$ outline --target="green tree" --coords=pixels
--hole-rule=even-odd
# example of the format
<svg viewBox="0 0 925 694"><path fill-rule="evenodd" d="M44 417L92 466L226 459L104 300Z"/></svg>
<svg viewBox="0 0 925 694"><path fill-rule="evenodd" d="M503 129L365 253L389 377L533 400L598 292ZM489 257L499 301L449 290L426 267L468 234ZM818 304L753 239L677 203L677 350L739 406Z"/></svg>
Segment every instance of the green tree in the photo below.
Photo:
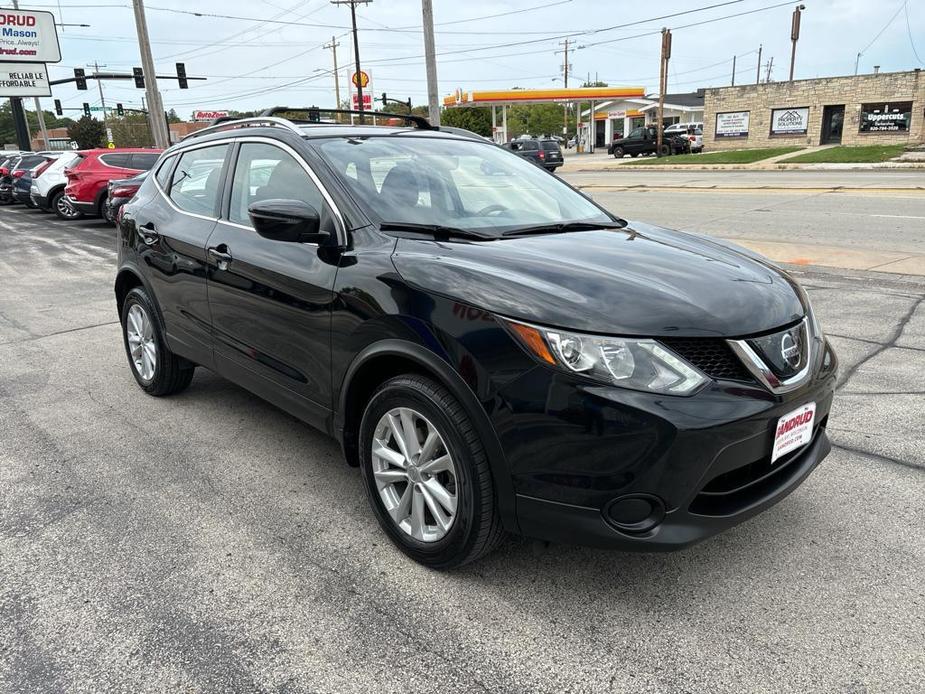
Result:
<svg viewBox="0 0 925 694"><path fill-rule="evenodd" d="M174 108L171 108L167 114L167 122L171 124L181 122L181 119Z"/></svg>
<svg viewBox="0 0 925 694"><path fill-rule="evenodd" d="M510 108L508 112L508 135L513 138L524 134L536 136L547 135L560 135L565 121L564 108L561 104L548 104L517 105Z"/></svg>
<svg viewBox="0 0 925 694"><path fill-rule="evenodd" d="M79 149L89 149L102 146L106 131L105 125L100 121L86 116L83 116L77 121L68 126L68 136L77 143Z"/></svg>
<svg viewBox="0 0 925 694"><path fill-rule="evenodd" d="M491 137L491 118L490 109L486 108L470 107L444 109L441 114L441 123L448 126L463 128L471 131L486 137Z"/></svg>

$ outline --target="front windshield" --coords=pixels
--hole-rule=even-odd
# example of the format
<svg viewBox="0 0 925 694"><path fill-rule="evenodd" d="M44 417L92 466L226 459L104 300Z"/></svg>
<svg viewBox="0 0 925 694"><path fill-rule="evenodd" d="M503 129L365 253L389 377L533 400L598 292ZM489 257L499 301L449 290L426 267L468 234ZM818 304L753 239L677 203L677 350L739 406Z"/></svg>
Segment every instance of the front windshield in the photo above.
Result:
<svg viewBox="0 0 925 694"><path fill-rule="evenodd" d="M377 222L392 224L437 225L487 233L499 233L513 228L576 222L609 223L614 220L591 202L536 165L513 153L486 142L410 136L373 136L322 139L313 141L351 192Z"/></svg>

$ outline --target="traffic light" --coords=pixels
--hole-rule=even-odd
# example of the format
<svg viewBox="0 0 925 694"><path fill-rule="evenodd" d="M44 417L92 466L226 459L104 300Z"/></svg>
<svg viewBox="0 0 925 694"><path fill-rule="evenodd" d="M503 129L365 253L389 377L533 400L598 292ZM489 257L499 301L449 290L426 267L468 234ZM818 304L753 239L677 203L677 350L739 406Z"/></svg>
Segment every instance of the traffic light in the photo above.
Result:
<svg viewBox="0 0 925 694"><path fill-rule="evenodd" d="M385 108L387 103L387 93L383 92L381 97L382 105L383 103L383 108Z"/></svg>
<svg viewBox="0 0 925 694"><path fill-rule="evenodd" d="M133 67L132 71L136 88L143 89L145 88L145 83L143 69L140 67Z"/></svg>
<svg viewBox="0 0 925 694"><path fill-rule="evenodd" d="M176 66L179 88L182 89L188 89L188 84L186 72L185 68L185 64L178 62Z"/></svg>
<svg viewBox="0 0 925 694"><path fill-rule="evenodd" d="M320 111L317 107L313 106L308 109L308 118L309 122L314 123L320 123L321 119L320 115Z"/></svg>
<svg viewBox="0 0 925 694"><path fill-rule="evenodd" d="M83 106L84 116L88 118L90 118L91 117L91 113L90 104L84 101Z"/></svg>
<svg viewBox="0 0 925 694"><path fill-rule="evenodd" d="M63 111L62 107L61 102L58 98L54 100L55 111L56 115L61 116L63 115Z"/></svg>
<svg viewBox="0 0 925 694"><path fill-rule="evenodd" d="M125 115L123 105L122 103L117 103L116 107L117 115L121 117Z"/></svg>
<svg viewBox="0 0 925 694"><path fill-rule="evenodd" d="M81 68L74 68L74 74L76 85L77 90L87 90L87 84L85 76L85 70Z"/></svg>

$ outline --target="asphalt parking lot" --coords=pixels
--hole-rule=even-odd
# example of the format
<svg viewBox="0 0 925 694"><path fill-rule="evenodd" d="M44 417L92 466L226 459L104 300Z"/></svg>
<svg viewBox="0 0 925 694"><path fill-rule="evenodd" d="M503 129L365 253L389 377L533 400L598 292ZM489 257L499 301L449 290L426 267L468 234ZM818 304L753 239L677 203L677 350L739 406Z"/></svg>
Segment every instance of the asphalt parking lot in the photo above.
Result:
<svg viewBox="0 0 925 694"><path fill-rule="evenodd" d="M148 398L135 384L126 365L112 295L115 255L114 231L98 221L65 222L19 207L0 209L0 692L252 692L641 692L922 692L925 663L925 277L801 266L797 270L841 359L839 390L829 425L835 450L803 486L776 507L731 531L678 554L625 554L512 539L488 559L451 573L435 573L410 562L387 542L366 505L359 473L342 463L336 444L261 400L201 369L188 391L169 399ZM638 217L732 237L741 210L718 216L707 209L722 193L672 195L656 206L642 193L597 198ZM923 244L923 225L912 222L889 235L890 249ZM831 214L818 210L802 223L833 244ZM923 200L904 216L925 215ZM856 235L874 233L858 223Z"/></svg>

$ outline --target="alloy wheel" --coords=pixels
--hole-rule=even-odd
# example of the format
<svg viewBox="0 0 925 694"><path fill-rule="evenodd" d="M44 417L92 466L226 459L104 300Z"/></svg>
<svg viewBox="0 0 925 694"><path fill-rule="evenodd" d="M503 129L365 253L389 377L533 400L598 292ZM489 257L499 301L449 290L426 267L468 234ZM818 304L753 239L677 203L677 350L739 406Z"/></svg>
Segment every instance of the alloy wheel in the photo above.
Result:
<svg viewBox="0 0 925 694"><path fill-rule="evenodd" d="M153 379L157 363L157 347L151 320L144 308L138 304L133 304L128 312L125 329L132 361L135 369L142 380L149 381Z"/></svg>
<svg viewBox="0 0 925 694"><path fill-rule="evenodd" d="M77 215L76 211L63 195L58 199L57 206L57 210L64 218L71 218Z"/></svg>
<svg viewBox="0 0 925 694"><path fill-rule="evenodd" d="M393 521L404 533L422 542L436 542L445 537L452 527L457 511L457 475L455 465L443 437L433 424L417 411L406 407L399 407L386 412L376 425L371 450L372 469L380 499Z"/></svg>

